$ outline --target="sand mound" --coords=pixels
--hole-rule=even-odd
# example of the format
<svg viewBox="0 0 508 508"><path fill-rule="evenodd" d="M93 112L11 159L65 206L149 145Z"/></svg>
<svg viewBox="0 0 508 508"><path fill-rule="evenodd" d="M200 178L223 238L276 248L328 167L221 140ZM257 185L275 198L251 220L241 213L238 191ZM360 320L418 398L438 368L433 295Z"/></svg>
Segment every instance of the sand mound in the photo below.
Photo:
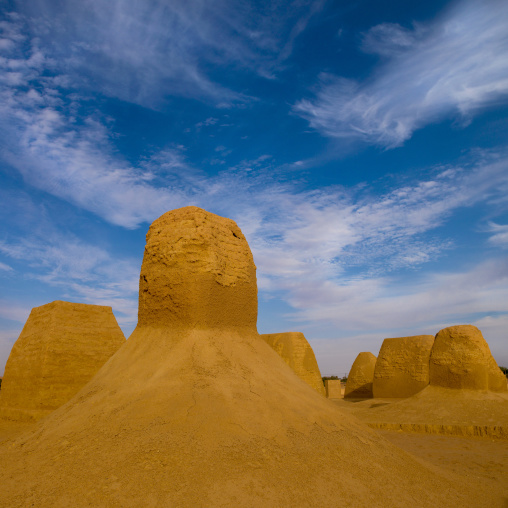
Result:
<svg viewBox="0 0 508 508"><path fill-rule="evenodd" d="M344 397L347 398L372 398L372 388L376 358L371 352L361 352L356 358L348 375Z"/></svg>
<svg viewBox="0 0 508 508"><path fill-rule="evenodd" d="M448 388L482 390L488 390L502 392L507 392L506 378L497 365L491 354L489 347L478 328L471 325L461 325L446 328L437 333L430 357L430 385Z"/></svg>
<svg viewBox="0 0 508 508"><path fill-rule="evenodd" d="M381 347L376 364L373 383L373 395L377 398L391 397L395 398L408 397L420 391L429 384L429 357L434 341L434 337L430 335L385 339Z"/></svg>
<svg viewBox="0 0 508 508"><path fill-rule="evenodd" d="M179 506L320 506L410 506L417 500L418 506L494 506L497 500L472 480L464 482L422 464L384 440L300 380L256 332L256 270L247 243L233 222L192 207L167 213L150 227L141 274L139 324L129 340L73 399L40 422L33 431L0 446L0 506L120 506L124 507Z"/></svg>
<svg viewBox="0 0 508 508"><path fill-rule="evenodd" d="M110 307L56 301L33 309L19 337L13 347L6 364L0 399L0 417L17 420L37 420L59 407L73 397L97 372L100 368L125 342L125 338L117 323Z"/></svg>
<svg viewBox="0 0 508 508"><path fill-rule="evenodd" d="M325 395L325 389L317 362L313 350L302 332L288 332L287 333L263 334L261 336L279 355L294 371L299 377L313 388L320 394Z"/></svg>

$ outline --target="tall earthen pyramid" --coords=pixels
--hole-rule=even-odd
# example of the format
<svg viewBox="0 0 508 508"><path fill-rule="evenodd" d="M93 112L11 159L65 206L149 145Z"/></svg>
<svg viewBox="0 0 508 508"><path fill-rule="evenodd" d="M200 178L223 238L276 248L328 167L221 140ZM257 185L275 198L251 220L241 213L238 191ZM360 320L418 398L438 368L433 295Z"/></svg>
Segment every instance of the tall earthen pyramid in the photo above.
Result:
<svg viewBox="0 0 508 508"><path fill-rule="evenodd" d="M302 382L258 334L256 329L257 297L255 266L245 237L234 222L191 206L164 214L150 226L140 277L139 324L129 340L73 399L38 424L35 430L0 448L0 506L119 506L123 507L234 506L284 507L373 506L473 506L488 506L489 498L474 499L471 479L468 483L442 476L395 447Z"/></svg>
<svg viewBox="0 0 508 508"><path fill-rule="evenodd" d="M45 416L72 398L97 372L103 365L125 342L125 338L112 312L112 307L57 301L33 309L19 337L13 347L6 364L0 399L0 417L16 420L37 420Z"/></svg>

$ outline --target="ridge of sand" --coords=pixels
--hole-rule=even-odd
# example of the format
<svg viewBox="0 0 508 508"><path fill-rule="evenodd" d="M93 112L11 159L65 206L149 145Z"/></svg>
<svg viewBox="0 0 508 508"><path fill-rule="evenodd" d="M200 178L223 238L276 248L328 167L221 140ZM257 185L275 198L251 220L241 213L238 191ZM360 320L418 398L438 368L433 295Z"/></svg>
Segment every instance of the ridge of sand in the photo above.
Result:
<svg viewBox="0 0 508 508"><path fill-rule="evenodd" d="M508 439L508 395L504 393L496 393L487 391L456 389L429 386L415 395L405 399L373 399L352 404L341 401L340 407L350 412L373 428L437 434L470 436Z"/></svg>
<svg viewBox="0 0 508 508"><path fill-rule="evenodd" d="M182 254L182 263L173 263L171 246L152 244L149 231L140 284L140 323L127 342L74 398L25 433L0 444L0 505L12 508L20 506L66 507L97 506L145 507L186 506L253 506L274 507L337 506L418 507L503 506L499 496L472 479L463 480L411 457L323 397L302 381L258 335L252 316L258 305L245 294L256 294L255 279L238 277L228 272L234 259L247 259L250 249L242 236L231 257L223 257L221 245L213 240L214 230L233 243L230 223L194 207L174 211L164 219L164 227L183 225L182 236L168 234L178 250L181 237L190 254L200 254L194 265ZM171 273L181 270L189 275L189 285L171 285ZM224 286L238 292L238 301L223 291ZM210 233L199 225L211 220L215 224ZM243 306L247 305L245 321L236 322ZM221 299L232 307L221 311ZM241 273L253 274L253 264ZM181 306L191 300L191 309ZM145 304L153 297L154 307ZM218 313L203 309L209 305ZM194 267L207 265L203 272ZM192 292L198 300L189 299Z"/></svg>

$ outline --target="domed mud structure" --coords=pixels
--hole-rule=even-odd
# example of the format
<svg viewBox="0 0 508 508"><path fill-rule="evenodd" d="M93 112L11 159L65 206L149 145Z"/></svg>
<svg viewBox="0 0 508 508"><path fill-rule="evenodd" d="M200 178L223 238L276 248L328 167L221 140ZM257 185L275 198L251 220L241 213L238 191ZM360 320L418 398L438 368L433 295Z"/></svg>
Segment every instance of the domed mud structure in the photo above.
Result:
<svg viewBox="0 0 508 508"><path fill-rule="evenodd" d="M430 385L448 388L482 390L488 390L498 392L507 392L506 378L498 366L490 351L490 349L481 332L478 328L472 325L459 325L442 329L436 336L430 357Z"/></svg>
<svg viewBox="0 0 508 508"><path fill-rule="evenodd" d="M303 333L297 332L283 332L285 333L265 334L260 335L294 371L300 378L322 395L326 395L324 386L318 364L315 357L313 350Z"/></svg>
<svg viewBox="0 0 508 508"><path fill-rule="evenodd" d="M355 360L348 375L346 384L344 398L372 398L373 394L372 389L374 375L374 371L376 363L376 358L371 352L361 352Z"/></svg>
<svg viewBox="0 0 508 508"><path fill-rule="evenodd" d="M120 506L124 507L171 506L261 506L266 507L387 506L486 506L492 503L487 494L475 499L477 484L443 477L395 447L302 382L258 334L256 328L257 309L255 268L248 244L235 223L192 206L166 213L152 224L148 233L140 281L139 324L127 342L73 399L40 422L34 431L0 447L0 506Z"/></svg>
<svg viewBox="0 0 508 508"><path fill-rule="evenodd" d="M389 338L384 340L380 349L375 367L373 385L373 396L377 398L402 398L411 396L419 392L429 384L429 359L435 338L431 335L420 335L411 337Z"/></svg>

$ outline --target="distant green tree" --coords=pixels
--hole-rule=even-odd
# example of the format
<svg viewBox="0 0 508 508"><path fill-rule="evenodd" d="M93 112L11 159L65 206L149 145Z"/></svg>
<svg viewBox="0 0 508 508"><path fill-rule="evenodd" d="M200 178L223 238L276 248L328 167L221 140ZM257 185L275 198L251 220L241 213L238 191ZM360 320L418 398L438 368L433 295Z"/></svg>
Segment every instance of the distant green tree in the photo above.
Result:
<svg viewBox="0 0 508 508"><path fill-rule="evenodd" d="M508 368L503 366L499 366L499 367L503 373L504 373L507 378L508 378Z"/></svg>

